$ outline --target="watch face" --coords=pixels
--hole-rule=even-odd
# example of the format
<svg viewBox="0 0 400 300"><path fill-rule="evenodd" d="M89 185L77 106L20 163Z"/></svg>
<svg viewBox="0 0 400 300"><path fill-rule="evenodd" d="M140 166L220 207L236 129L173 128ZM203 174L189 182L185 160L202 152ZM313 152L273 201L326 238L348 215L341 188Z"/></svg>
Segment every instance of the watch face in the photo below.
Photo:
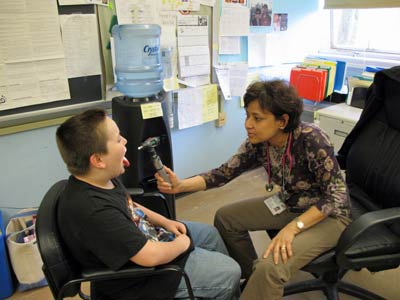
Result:
<svg viewBox="0 0 400 300"><path fill-rule="evenodd" d="M296 224L298 225L296 226L300 229L303 229L304 225L304 223L303 222L298 220Z"/></svg>

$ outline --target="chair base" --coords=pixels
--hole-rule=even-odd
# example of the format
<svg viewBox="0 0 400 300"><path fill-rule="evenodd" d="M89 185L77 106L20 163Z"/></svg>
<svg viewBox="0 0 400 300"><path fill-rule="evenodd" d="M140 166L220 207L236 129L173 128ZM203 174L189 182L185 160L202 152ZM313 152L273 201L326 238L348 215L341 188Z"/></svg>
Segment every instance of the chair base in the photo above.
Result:
<svg viewBox="0 0 400 300"><path fill-rule="evenodd" d="M287 285L284 290L284 296L312 291L323 291L327 299L328 300L339 300L338 294L341 293L345 294L364 300L384 300L386 299L378 295L367 290L352 284L342 281L333 282L333 283L325 281L321 278L318 278Z"/></svg>

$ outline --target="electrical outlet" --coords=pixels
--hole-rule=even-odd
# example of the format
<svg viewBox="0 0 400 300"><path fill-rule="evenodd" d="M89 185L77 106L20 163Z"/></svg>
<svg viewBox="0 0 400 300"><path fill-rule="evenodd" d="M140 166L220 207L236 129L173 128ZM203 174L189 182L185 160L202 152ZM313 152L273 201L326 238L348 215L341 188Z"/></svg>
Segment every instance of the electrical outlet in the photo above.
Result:
<svg viewBox="0 0 400 300"><path fill-rule="evenodd" d="M224 112L219 112L218 119L216 121L216 125L217 127L221 127L225 125L226 121L226 113Z"/></svg>

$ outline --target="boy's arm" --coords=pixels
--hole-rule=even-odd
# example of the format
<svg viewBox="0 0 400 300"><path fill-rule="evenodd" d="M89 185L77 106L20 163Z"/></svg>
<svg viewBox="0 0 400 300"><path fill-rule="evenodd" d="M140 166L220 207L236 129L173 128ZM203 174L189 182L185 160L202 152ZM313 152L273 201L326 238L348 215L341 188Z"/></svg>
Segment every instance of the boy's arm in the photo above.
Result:
<svg viewBox="0 0 400 300"><path fill-rule="evenodd" d="M184 224L180 222L172 220L169 219L164 216L157 213L135 202L133 203L138 207L146 214L148 219L153 225L157 226L162 227L173 233L177 236L181 234L186 234L186 228Z"/></svg>
<svg viewBox="0 0 400 300"><path fill-rule="evenodd" d="M165 225L168 221L168 219L164 216L153 211L135 202L133 203L142 210L147 216L149 221L153 224L157 226L165 226Z"/></svg>
<svg viewBox="0 0 400 300"><path fill-rule="evenodd" d="M140 251L130 258L131 261L141 266L148 267L153 267L158 265L165 264L171 261L184 252L189 248L190 244L190 239L187 235L183 234L176 237L173 241L169 242L156 242L148 240L145 244Z"/></svg>

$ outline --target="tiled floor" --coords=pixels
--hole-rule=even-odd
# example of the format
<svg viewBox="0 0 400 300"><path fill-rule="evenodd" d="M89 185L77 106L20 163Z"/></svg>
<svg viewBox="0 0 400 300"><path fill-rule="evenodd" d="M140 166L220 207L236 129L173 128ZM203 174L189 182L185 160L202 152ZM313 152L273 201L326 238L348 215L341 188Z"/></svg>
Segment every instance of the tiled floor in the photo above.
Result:
<svg viewBox="0 0 400 300"><path fill-rule="evenodd" d="M260 169L247 173L223 187L216 189L194 193L180 198L176 202L178 219L197 221L212 224L215 211L223 205L235 201L264 194L263 186L266 178L264 172ZM349 272L345 277L348 281L360 286L367 288L383 296L388 300L396 300L400 299L400 268L396 269L372 274L364 269L359 272ZM53 298L48 288L45 287L22 293L17 292L7 300L49 300ZM258 252L261 253L265 248L269 240L268 236L263 232L256 232L251 234ZM321 292L309 292L304 294L285 297L285 300L313 300L326 299ZM300 272L292 281L299 281L312 277L305 273ZM355 298L348 296L342 296L340 300L351 300ZM85 285L85 290L88 290L88 285ZM77 297L70 299L80 299Z"/></svg>

